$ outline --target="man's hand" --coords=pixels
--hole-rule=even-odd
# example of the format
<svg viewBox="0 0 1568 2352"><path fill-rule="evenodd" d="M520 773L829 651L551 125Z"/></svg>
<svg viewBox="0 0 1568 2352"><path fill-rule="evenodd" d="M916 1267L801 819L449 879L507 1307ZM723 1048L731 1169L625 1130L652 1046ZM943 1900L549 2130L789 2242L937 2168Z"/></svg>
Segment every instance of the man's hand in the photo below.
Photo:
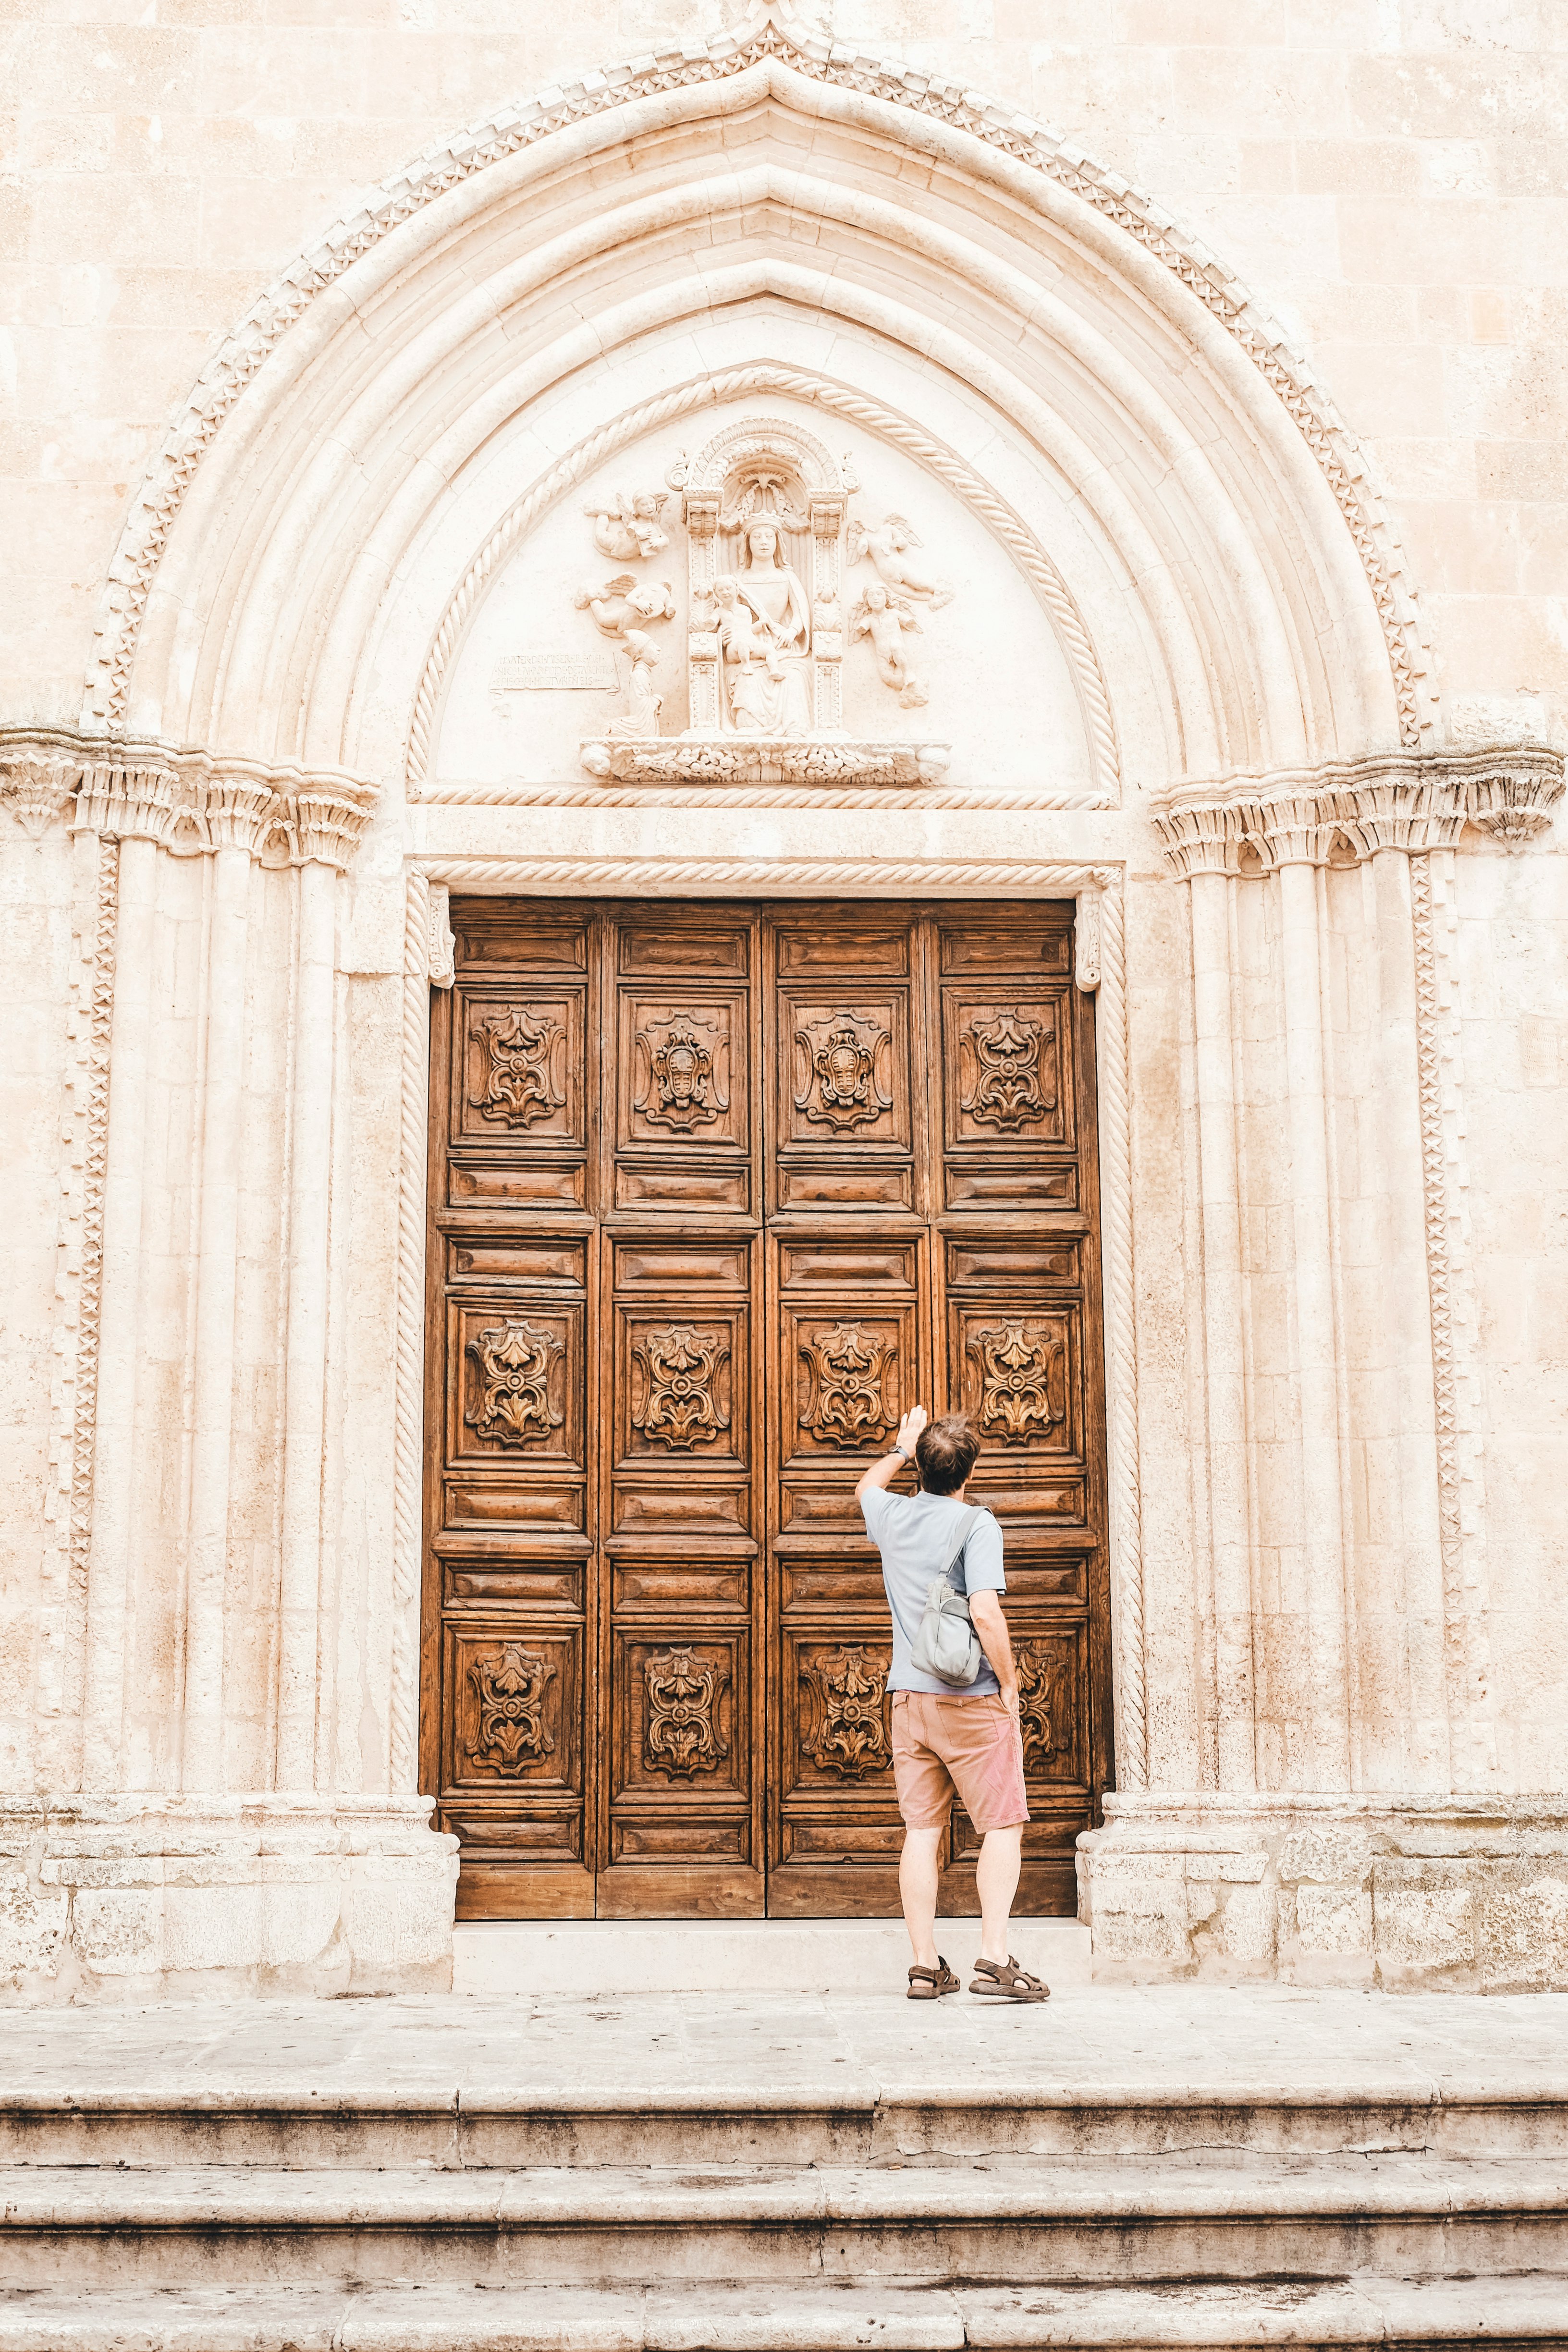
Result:
<svg viewBox="0 0 1568 2352"><path fill-rule="evenodd" d="M867 1490L888 1488L906 1465L905 1455L912 1459L917 1438L929 1421L929 1414L923 1405L916 1404L905 1412L900 1422L893 1448L864 1472L856 1487L855 1498L858 1505Z"/></svg>

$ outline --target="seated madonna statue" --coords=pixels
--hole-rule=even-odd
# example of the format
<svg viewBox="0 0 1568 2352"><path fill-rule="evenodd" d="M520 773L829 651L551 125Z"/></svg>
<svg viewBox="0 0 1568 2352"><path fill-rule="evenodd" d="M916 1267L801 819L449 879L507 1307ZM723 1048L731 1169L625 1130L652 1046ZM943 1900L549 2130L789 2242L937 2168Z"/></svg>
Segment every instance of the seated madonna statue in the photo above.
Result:
<svg viewBox="0 0 1568 2352"><path fill-rule="evenodd" d="M765 515L753 516L745 532L746 565L739 579L727 574L713 583L725 685L724 705L730 723L737 731L790 737L805 736L811 730L809 679L810 606L803 585L794 570L780 562L777 523Z"/></svg>

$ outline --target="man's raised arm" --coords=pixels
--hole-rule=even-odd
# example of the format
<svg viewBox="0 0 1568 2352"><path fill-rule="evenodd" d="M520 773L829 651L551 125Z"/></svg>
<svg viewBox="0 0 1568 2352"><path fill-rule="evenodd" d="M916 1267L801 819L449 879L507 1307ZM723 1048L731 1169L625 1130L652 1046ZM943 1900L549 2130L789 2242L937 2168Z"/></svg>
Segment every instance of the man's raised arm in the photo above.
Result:
<svg viewBox="0 0 1568 2352"><path fill-rule="evenodd" d="M858 1506L868 1490L883 1489L889 1486L904 1465L913 1460L916 1440L930 1418L924 1407L916 1403L904 1414L899 1425L893 1448L864 1472L856 1487L855 1499Z"/></svg>

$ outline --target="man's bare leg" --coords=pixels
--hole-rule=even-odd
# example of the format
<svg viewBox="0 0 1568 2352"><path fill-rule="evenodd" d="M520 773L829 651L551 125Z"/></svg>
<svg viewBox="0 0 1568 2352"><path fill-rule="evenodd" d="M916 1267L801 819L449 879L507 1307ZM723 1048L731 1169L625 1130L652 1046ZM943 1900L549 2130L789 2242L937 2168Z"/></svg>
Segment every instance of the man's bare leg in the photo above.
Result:
<svg viewBox="0 0 1568 2352"><path fill-rule="evenodd" d="M1020 1873L1022 1824L986 1832L976 1867L977 1890L982 1912L982 1957L993 1962L1005 1963L1009 1958L1009 1927L1011 1909ZM905 1901L906 1917L910 1908Z"/></svg>
<svg viewBox="0 0 1568 2352"><path fill-rule="evenodd" d="M939 1828L906 1828L900 1864L900 1883L901 1905L916 1966L933 1968L939 1959L933 1935L939 1885L938 1853L943 1831Z"/></svg>

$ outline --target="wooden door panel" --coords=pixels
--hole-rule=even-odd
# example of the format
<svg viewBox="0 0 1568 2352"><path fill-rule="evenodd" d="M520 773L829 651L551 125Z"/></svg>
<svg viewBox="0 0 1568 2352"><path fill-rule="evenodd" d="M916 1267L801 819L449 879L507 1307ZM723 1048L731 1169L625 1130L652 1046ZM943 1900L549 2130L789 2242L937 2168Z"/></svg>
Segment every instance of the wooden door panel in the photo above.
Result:
<svg viewBox="0 0 1568 2352"><path fill-rule="evenodd" d="M433 1013L427 1549L422 1643L422 1779L462 1842L461 1916L673 1916L894 1913L901 1831L891 1779L887 1601L852 1489L912 1401L974 1412L984 1440L974 1487L1003 1519L1031 1805L1021 1901L1047 1910L1074 1907L1073 1838L1094 1820L1108 1766L1107 1612L1091 1006L1073 990L1070 908L606 906L458 900L458 982ZM959 1812L945 1853L943 1903L971 1906L976 1840Z"/></svg>

